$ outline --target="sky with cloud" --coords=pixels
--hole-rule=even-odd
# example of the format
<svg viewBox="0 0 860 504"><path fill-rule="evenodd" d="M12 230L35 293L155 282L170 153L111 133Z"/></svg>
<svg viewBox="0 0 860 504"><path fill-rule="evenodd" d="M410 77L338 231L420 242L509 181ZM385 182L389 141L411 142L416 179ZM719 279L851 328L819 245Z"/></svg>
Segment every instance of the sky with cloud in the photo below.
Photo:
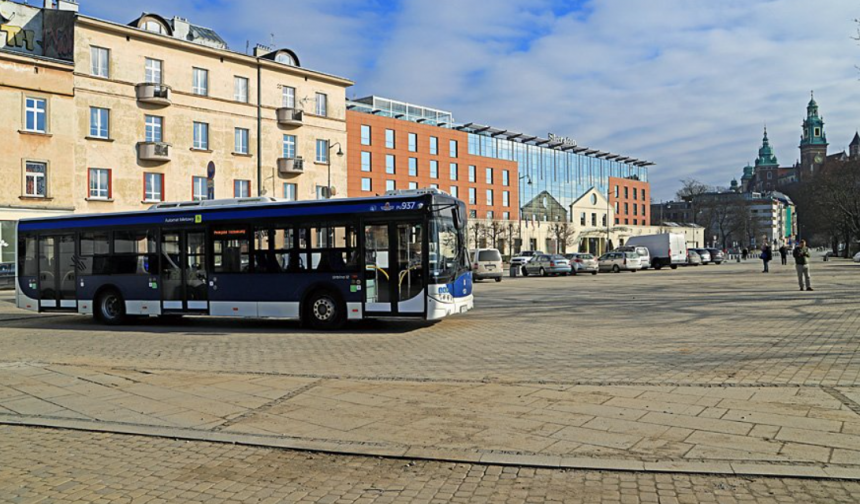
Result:
<svg viewBox="0 0 860 504"><path fill-rule="evenodd" d="M295 49L305 67L348 77L357 82L348 92L349 98L373 94L448 110L462 123L473 122L539 135L551 132L575 138L579 144L655 162L650 172L655 201L672 197L682 178L693 177L710 184L726 186L756 157L765 123L780 163L791 166L799 156L800 124L812 89L824 115L831 153L845 149L860 125L860 47L856 38L860 6L856 0L607 0L573 1L551 0L269 0L148 0L142 4L112 0L81 0L81 12L113 21L129 22L145 9L169 17L179 15L218 31L237 52L260 43Z"/></svg>

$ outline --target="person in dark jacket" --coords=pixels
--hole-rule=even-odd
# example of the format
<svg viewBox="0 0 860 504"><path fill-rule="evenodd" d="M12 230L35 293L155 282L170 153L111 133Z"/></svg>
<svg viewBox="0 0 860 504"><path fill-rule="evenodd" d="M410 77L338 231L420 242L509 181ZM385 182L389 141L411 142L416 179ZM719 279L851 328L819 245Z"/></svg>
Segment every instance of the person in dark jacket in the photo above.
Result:
<svg viewBox="0 0 860 504"><path fill-rule="evenodd" d="M781 264L783 265L787 265L787 260L788 250L785 244L784 244L779 248L779 252L781 257Z"/></svg>
<svg viewBox="0 0 860 504"><path fill-rule="evenodd" d="M769 263L772 259L772 248L766 241L761 249L761 255L760 257L763 262L763 273L769 272Z"/></svg>
<svg viewBox="0 0 860 504"><path fill-rule="evenodd" d="M794 249L793 256L795 260L798 279L800 290L813 291L810 281L809 267L810 257L811 255L805 240L801 240L800 245ZM804 279L806 288L804 290Z"/></svg>

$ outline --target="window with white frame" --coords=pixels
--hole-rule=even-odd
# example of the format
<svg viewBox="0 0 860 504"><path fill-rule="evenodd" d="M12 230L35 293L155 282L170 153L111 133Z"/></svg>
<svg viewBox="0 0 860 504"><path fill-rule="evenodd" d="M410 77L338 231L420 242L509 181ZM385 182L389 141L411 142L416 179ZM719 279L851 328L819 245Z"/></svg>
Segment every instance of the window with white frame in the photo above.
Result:
<svg viewBox="0 0 860 504"><path fill-rule="evenodd" d="M493 190L491 189L487 189L486 192L486 204L489 205L493 205Z"/></svg>
<svg viewBox="0 0 860 504"><path fill-rule="evenodd" d="M510 205L510 195L509 191L503 191L502 196L503 196L502 201L503 206L505 207L509 207Z"/></svg>
<svg viewBox="0 0 860 504"><path fill-rule="evenodd" d="M328 199L329 196L327 187L322 185L317 185L316 188L316 199L320 200L323 199Z"/></svg>
<svg viewBox="0 0 860 504"><path fill-rule="evenodd" d="M450 189L450 193L454 198L458 197L458 187L456 186L451 186Z"/></svg>
<svg viewBox="0 0 860 504"><path fill-rule="evenodd" d="M476 189L472 187L470 187L468 193L469 191L468 199L469 197L469 204L475 205L477 202L476 193Z"/></svg>
<svg viewBox="0 0 860 504"><path fill-rule="evenodd" d="M238 154L249 154L249 129L241 128L235 128L234 137L234 152Z"/></svg>
<svg viewBox="0 0 860 504"><path fill-rule="evenodd" d="M455 140L450 140L449 143L450 157L453 158L457 158L458 156L458 142Z"/></svg>
<svg viewBox="0 0 860 504"><path fill-rule="evenodd" d="M208 123L194 122L193 125L193 149L208 150L209 148L209 127Z"/></svg>
<svg viewBox="0 0 860 504"><path fill-rule="evenodd" d="M109 137L109 110L104 108L92 107L90 109L90 132L89 136L93 138L108 139Z"/></svg>
<svg viewBox="0 0 860 504"><path fill-rule="evenodd" d="M472 165L469 165L468 172L468 181L473 183L476 182L476 166Z"/></svg>
<svg viewBox="0 0 860 504"><path fill-rule="evenodd" d="M396 160L394 155L386 155L386 165L385 163L386 170L386 174L396 174Z"/></svg>
<svg viewBox="0 0 860 504"><path fill-rule="evenodd" d="M503 170L502 173L502 180L503 186L509 186L509 171L507 170Z"/></svg>
<svg viewBox="0 0 860 504"><path fill-rule="evenodd" d="M434 160L430 160L430 178L437 179L439 178L438 167L438 161Z"/></svg>
<svg viewBox="0 0 860 504"><path fill-rule="evenodd" d="M449 172L450 170L450 180L455 181L459 180L458 179L458 164L456 163L450 163Z"/></svg>
<svg viewBox="0 0 860 504"><path fill-rule="evenodd" d="M145 83L160 84L163 82L163 63L161 60L146 58L145 63Z"/></svg>
<svg viewBox="0 0 860 504"><path fill-rule="evenodd" d="M164 194L163 179L163 174L155 173L144 173L144 202L159 202L163 201Z"/></svg>
<svg viewBox="0 0 860 504"><path fill-rule="evenodd" d="M249 79L244 77L236 76L234 78L234 100L243 103L247 103L249 99Z"/></svg>
<svg viewBox="0 0 860 504"><path fill-rule="evenodd" d="M371 145L371 126L367 125L361 125L361 145Z"/></svg>
<svg viewBox="0 0 860 504"><path fill-rule="evenodd" d="M25 100L25 130L30 132L47 133L47 100L40 98L27 97Z"/></svg>
<svg viewBox="0 0 860 504"><path fill-rule="evenodd" d="M366 172L372 172L372 156L371 152L361 151L361 171Z"/></svg>
<svg viewBox="0 0 860 504"><path fill-rule="evenodd" d="M285 108L295 108L295 88L288 86L282 86L282 106Z"/></svg>
<svg viewBox="0 0 860 504"><path fill-rule="evenodd" d="M94 46L91 46L91 74L98 77L109 78L109 58L110 52L108 49Z"/></svg>
<svg viewBox="0 0 860 504"><path fill-rule="evenodd" d="M433 189L437 190L439 189L439 185L434 183L435 184L430 184L430 188Z"/></svg>
<svg viewBox="0 0 860 504"><path fill-rule="evenodd" d="M418 189L418 183L416 182L409 182L408 187L411 191L412 190Z"/></svg>
<svg viewBox="0 0 860 504"><path fill-rule="evenodd" d="M494 212L492 210L488 210L490 211L487 211L487 219L494 219Z"/></svg>
<svg viewBox="0 0 860 504"><path fill-rule="evenodd" d="M288 201L297 201L297 183L284 183L283 194L284 199Z"/></svg>
<svg viewBox="0 0 860 504"><path fill-rule="evenodd" d="M106 200L111 198L111 170L99 168L89 168L89 199L99 199Z"/></svg>
<svg viewBox="0 0 860 504"><path fill-rule="evenodd" d="M192 90L193 94L204 96L208 96L208 70L199 68L193 68L193 81Z"/></svg>
<svg viewBox="0 0 860 504"><path fill-rule="evenodd" d="M163 117L158 116L145 115L145 142L163 142Z"/></svg>
<svg viewBox="0 0 860 504"><path fill-rule="evenodd" d="M431 135L430 140L430 144L429 148L431 156L432 155L437 155L438 153L438 138L436 137L432 137Z"/></svg>
<svg viewBox="0 0 860 504"><path fill-rule="evenodd" d="M316 115L325 117L327 114L327 95L322 93L316 93L315 110Z"/></svg>
<svg viewBox="0 0 860 504"><path fill-rule="evenodd" d="M502 216L503 220L507 220L506 221L510 220L510 212L506 212L508 211L504 212L503 212Z"/></svg>
<svg viewBox="0 0 860 504"><path fill-rule="evenodd" d="M418 159L416 158L409 158L408 163L408 168L409 176L417 176L418 166Z"/></svg>
<svg viewBox="0 0 860 504"><path fill-rule="evenodd" d="M321 140L317 139L316 142L316 162L321 163L328 163L329 149L329 140Z"/></svg>
<svg viewBox="0 0 860 504"><path fill-rule="evenodd" d="M28 162L25 163L25 180L24 195L28 197L47 197L47 164L39 162Z"/></svg>
<svg viewBox="0 0 860 504"><path fill-rule="evenodd" d="M486 183L492 185L493 183L493 169L491 168L486 168Z"/></svg>
<svg viewBox="0 0 860 504"><path fill-rule="evenodd" d="M409 133L408 136L408 150L411 152L417 152L417 134L413 133Z"/></svg>
<svg viewBox="0 0 860 504"><path fill-rule="evenodd" d="M396 182L393 180L386 180L386 191L392 191L396 190Z"/></svg>
<svg viewBox="0 0 860 504"><path fill-rule="evenodd" d="M372 190L372 179L370 178L362 178L361 181L361 190L367 192L373 191Z"/></svg>
<svg viewBox="0 0 860 504"><path fill-rule="evenodd" d="M192 199L196 201L208 200L208 190L207 181L206 177L202 177L194 176L192 180Z"/></svg>
<svg viewBox="0 0 860 504"><path fill-rule="evenodd" d="M391 149L395 149L395 134L394 130L386 129L385 134L385 144L386 148Z"/></svg>
<svg viewBox="0 0 860 504"><path fill-rule="evenodd" d="M283 137L283 157L288 159L296 157L296 147L297 137L294 135L288 135L284 134Z"/></svg>
<svg viewBox="0 0 860 504"><path fill-rule="evenodd" d="M234 198L245 198L250 197L250 180L234 180Z"/></svg>

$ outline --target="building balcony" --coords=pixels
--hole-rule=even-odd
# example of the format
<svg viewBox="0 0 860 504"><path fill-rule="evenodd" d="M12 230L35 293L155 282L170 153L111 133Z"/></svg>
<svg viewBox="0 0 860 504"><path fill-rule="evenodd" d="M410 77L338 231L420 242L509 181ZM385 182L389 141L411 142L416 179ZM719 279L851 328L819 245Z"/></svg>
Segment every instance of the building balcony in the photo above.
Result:
<svg viewBox="0 0 860 504"><path fill-rule="evenodd" d="M170 161L170 144L162 142L138 142L138 157L140 161L163 162Z"/></svg>
<svg viewBox="0 0 860 504"><path fill-rule="evenodd" d="M162 106L169 106L171 103L170 97L171 93L171 87L162 84L152 83L142 83L135 86L136 91L136 95L138 102Z"/></svg>
<svg viewBox="0 0 860 504"><path fill-rule="evenodd" d="M300 157L295 158L279 158L277 162L278 172L279 177L284 178L304 173L303 159Z"/></svg>
<svg viewBox="0 0 860 504"><path fill-rule="evenodd" d="M279 125L295 127L303 125L303 111L293 108L284 107L277 109L277 120Z"/></svg>

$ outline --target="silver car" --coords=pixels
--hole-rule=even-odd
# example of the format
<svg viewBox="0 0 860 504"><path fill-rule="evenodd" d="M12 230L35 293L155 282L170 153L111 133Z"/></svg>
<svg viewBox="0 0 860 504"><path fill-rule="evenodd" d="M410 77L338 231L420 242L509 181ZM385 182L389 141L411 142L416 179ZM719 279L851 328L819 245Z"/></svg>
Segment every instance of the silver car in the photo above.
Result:
<svg viewBox="0 0 860 504"><path fill-rule="evenodd" d="M701 256L693 249L688 249L687 261L686 266L700 266L702 263Z"/></svg>
<svg viewBox="0 0 860 504"><path fill-rule="evenodd" d="M572 270L572 274L576 275L580 273L590 273L593 275L597 275L599 268L597 259L592 254L584 253L573 253L565 255L565 258L569 260Z"/></svg>
<svg viewBox="0 0 860 504"><path fill-rule="evenodd" d="M542 254L529 261L524 267L526 275L538 275L543 276L558 275L565 276L569 275L572 271L569 260L560 255L556 255Z"/></svg>
<svg viewBox="0 0 860 504"><path fill-rule="evenodd" d="M635 272L641 269L642 265L641 260L638 254L634 252L613 251L603 255L598 259L599 271L604 272L610 271L616 273L623 271L628 271Z"/></svg>
<svg viewBox="0 0 860 504"><path fill-rule="evenodd" d="M712 258L710 252L706 249L700 248L696 248L698 249L692 249L694 250L700 255L702 264L708 264L712 262Z"/></svg>

